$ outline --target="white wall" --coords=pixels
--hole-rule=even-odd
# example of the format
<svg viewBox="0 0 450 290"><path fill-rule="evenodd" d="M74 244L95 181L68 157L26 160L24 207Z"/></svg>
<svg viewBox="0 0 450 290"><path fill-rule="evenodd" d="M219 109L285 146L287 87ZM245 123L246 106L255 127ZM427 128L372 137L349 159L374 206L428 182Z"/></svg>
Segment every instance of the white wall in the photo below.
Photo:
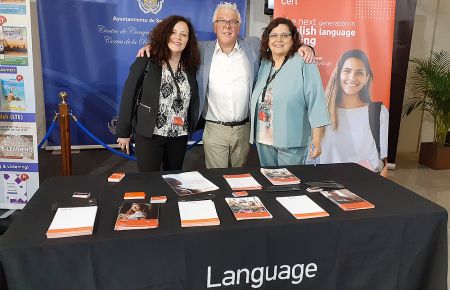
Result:
<svg viewBox="0 0 450 290"><path fill-rule="evenodd" d="M417 3L415 20L411 47L410 58L419 57L429 57L431 50L438 51L442 49L450 51L450 36L449 32L450 22L450 0L418 0ZM434 132L432 119L427 115L418 111L407 117L403 117L401 121L399 139L397 150L399 152L417 152L420 142L428 142L433 141ZM404 104L411 95L408 83L407 82L405 90ZM408 78L412 69L408 68Z"/></svg>
<svg viewBox="0 0 450 290"><path fill-rule="evenodd" d="M264 29L270 21L270 17L264 14L264 0L248 0L247 3L248 8L247 11L247 31L246 29L247 36L261 37L262 33Z"/></svg>

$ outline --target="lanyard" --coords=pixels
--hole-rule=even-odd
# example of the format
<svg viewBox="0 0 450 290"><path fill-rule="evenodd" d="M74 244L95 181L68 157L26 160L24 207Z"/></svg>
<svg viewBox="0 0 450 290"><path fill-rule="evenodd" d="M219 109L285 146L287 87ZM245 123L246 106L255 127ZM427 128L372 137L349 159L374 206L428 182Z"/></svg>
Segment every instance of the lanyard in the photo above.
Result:
<svg viewBox="0 0 450 290"><path fill-rule="evenodd" d="M180 99L181 97L181 91L179 87L178 82L170 65L170 63L166 62L168 69L171 75L176 87L177 93L177 99ZM178 63L178 68L177 72L178 74L181 70L181 62Z"/></svg>
<svg viewBox="0 0 450 290"><path fill-rule="evenodd" d="M272 82L278 73L282 68L287 61L287 57L286 56L282 64L278 70L276 71L271 75L273 66L271 66L268 77L267 78L266 83L263 89L262 94L262 98L261 102L264 102L264 100L267 89L269 83Z"/></svg>

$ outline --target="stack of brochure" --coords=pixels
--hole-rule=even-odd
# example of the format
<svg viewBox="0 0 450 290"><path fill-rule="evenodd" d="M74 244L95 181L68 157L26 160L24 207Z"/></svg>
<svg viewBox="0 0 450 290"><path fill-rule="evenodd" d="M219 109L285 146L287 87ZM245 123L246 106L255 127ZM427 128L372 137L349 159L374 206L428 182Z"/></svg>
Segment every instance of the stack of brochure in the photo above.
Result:
<svg viewBox="0 0 450 290"><path fill-rule="evenodd" d="M319 206L306 195L299 196L295 196L277 197L276 200L282 204L295 218L300 219L304 219L329 216L329 214Z"/></svg>
<svg viewBox="0 0 450 290"><path fill-rule="evenodd" d="M186 172L178 174L172 174L162 175L163 178L179 196L181 196L211 191L219 189L217 186L204 177L197 171L191 172Z"/></svg>
<svg viewBox="0 0 450 290"><path fill-rule="evenodd" d="M152 196L150 199L150 203L156 203L154 204L158 203L159 204L166 203L167 199L168 198L164 195L162 196Z"/></svg>
<svg viewBox="0 0 450 290"><path fill-rule="evenodd" d="M145 192L125 192L124 197L125 200L140 199L145 199Z"/></svg>
<svg viewBox="0 0 450 290"><path fill-rule="evenodd" d="M225 198L225 199L237 220L258 219L269 219L273 217L263 204L259 198L260 197L252 196L251 197Z"/></svg>
<svg viewBox="0 0 450 290"><path fill-rule="evenodd" d="M125 176L125 173L114 173L108 177L108 182L116 182L116 183L121 181Z"/></svg>
<svg viewBox="0 0 450 290"><path fill-rule="evenodd" d="M152 204L146 203L136 203L124 202L120 207L114 230L125 230L144 229L157 228L159 225L159 205Z"/></svg>
<svg viewBox="0 0 450 290"><path fill-rule="evenodd" d="M48 238L56 238L77 236L86 235L91 235L93 231L97 210L97 206L87 206L83 207L76 207L58 208L56 213L50 226L46 234Z"/></svg>
<svg viewBox="0 0 450 290"><path fill-rule="evenodd" d="M232 189L233 191L250 190L258 190L262 189L262 186L248 173L245 174L226 175L222 175L226 180Z"/></svg>
<svg viewBox="0 0 450 290"><path fill-rule="evenodd" d="M86 199L90 197L91 193L89 192L74 192L72 196L74 198L79 198Z"/></svg>
<svg viewBox="0 0 450 290"><path fill-rule="evenodd" d="M302 181L285 168L271 169L265 168L261 168L261 173L274 185L281 185L298 184Z"/></svg>
<svg viewBox="0 0 450 290"><path fill-rule="evenodd" d="M346 211L364 209L368 209L376 207L371 203L363 199L347 189L340 189L338 190L321 191L321 194L337 205L342 209Z"/></svg>
<svg viewBox="0 0 450 290"><path fill-rule="evenodd" d="M214 203L212 200L197 200L195 201L178 201L181 224L182 227L211 226L209 225L219 225L220 223Z"/></svg>

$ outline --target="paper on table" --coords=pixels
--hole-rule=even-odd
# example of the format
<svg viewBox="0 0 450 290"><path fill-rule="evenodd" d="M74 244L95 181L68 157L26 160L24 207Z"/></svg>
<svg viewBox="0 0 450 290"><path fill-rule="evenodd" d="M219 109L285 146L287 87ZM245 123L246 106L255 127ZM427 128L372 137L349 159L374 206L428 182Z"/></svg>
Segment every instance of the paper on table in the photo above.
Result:
<svg viewBox="0 0 450 290"><path fill-rule="evenodd" d="M150 203L165 203L167 201L167 197L165 196L152 196L150 199Z"/></svg>
<svg viewBox="0 0 450 290"><path fill-rule="evenodd" d="M260 170L261 172L272 184L277 185L298 184L302 181L301 180L290 172L290 171L285 168L261 168Z"/></svg>
<svg viewBox="0 0 450 290"><path fill-rule="evenodd" d="M247 196L249 197L229 198L225 198L225 200L229 206L237 220L258 219L268 219L272 218L272 216L265 206L257 196Z"/></svg>
<svg viewBox="0 0 450 290"><path fill-rule="evenodd" d="M181 222L181 226L184 227L205 226L210 225L219 225L220 223L214 203L212 200L200 200L196 201L182 201L178 202Z"/></svg>
<svg viewBox="0 0 450 290"><path fill-rule="evenodd" d="M146 229L157 228L159 225L159 205L150 204L148 203L125 202L120 206L119 210L115 225L115 230L123 230Z"/></svg>
<svg viewBox="0 0 450 290"><path fill-rule="evenodd" d="M145 192L125 192L124 197L124 199L145 199Z"/></svg>
<svg viewBox="0 0 450 290"><path fill-rule="evenodd" d="M108 178L108 182L119 182L125 177L125 173L115 173L111 174Z"/></svg>
<svg viewBox="0 0 450 290"><path fill-rule="evenodd" d="M217 186L207 179L197 171L191 172L185 172L177 174L171 174L163 175L162 177L179 196L181 196L211 191L219 189Z"/></svg>
<svg viewBox="0 0 450 290"><path fill-rule="evenodd" d="M375 205L365 200L347 189L340 189L338 190L321 191L321 194L337 205L342 209L346 211L355 210L366 209L370 209L375 207Z"/></svg>
<svg viewBox="0 0 450 290"><path fill-rule="evenodd" d="M297 196L277 197L276 200L282 204L292 215L298 219L304 219L329 216L329 214L313 201L309 197L305 195Z"/></svg>
<svg viewBox="0 0 450 290"><path fill-rule="evenodd" d="M223 176L233 190L255 190L262 189L262 186L253 178L251 174L247 173L246 174L224 175Z"/></svg>
<svg viewBox="0 0 450 290"><path fill-rule="evenodd" d="M51 238L66 237L92 234L93 229L97 210L97 206L87 206L85 207L80 207L58 208L58 209L49 228L47 232L47 238Z"/></svg>

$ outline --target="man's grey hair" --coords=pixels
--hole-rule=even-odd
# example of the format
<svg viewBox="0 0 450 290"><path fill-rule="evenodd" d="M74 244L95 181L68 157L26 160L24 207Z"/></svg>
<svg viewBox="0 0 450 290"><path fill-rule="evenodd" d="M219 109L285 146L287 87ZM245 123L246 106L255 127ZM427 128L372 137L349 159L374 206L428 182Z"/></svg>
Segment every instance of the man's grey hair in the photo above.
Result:
<svg viewBox="0 0 450 290"><path fill-rule="evenodd" d="M231 2L222 2L218 4L214 12L212 22L214 23L217 19L217 14L220 9L228 9L232 10L237 13L238 19L237 19L240 23L241 21L241 17L238 9L236 4Z"/></svg>

